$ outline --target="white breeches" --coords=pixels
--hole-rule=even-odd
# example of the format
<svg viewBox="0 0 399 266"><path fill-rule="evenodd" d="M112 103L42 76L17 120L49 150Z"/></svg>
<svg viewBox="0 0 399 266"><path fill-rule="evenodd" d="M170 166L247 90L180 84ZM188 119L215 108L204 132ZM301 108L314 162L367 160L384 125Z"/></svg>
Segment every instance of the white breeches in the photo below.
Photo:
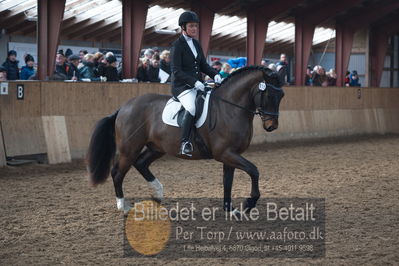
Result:
<svg viewBox="0 0 399 266"><path fill-rule="evenodd" d="M195 106L195 101L197 93L196 89L195 88L191 88L193 89L186 90L182 92L182 93L178 95L178 99L186 110L193 116L195 116L196 109Z"/></svg>

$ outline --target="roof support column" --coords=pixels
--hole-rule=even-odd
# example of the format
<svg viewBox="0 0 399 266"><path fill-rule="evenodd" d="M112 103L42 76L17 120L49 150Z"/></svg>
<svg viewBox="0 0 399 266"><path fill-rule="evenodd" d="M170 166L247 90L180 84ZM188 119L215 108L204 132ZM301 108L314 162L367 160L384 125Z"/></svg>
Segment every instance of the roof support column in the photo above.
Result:
<svg viewBox="0 0 399 266"><path fill-rule="evenodd" d="M343 86L346 73L348 69L349 61L352 47L353 43L354 31L348 28L348 26L337 22L336 29L336 35L335 58L336 65L337 81L337 86Z"/></svg>
<svg viewBox="0 0 399 266"><path fill-rule="evenodd" d="M192 2L192 10L198 14L200 20L199 37L200 42L205 56L207 56L208 55L210 39L214 20L215 12L210 9L205 5L199 1L196 1Z"/></svg>
<svg viewBox="0 0 399 266"><path fill-rule="evenodd" d="M65 5L65 0L38 0L38 27L37 31L38 49L38 76L39 80L45 80L54 73L55 61L56 53L59 41L60 33L60 28L64 13Z"/></svg>
<svg viewBox="0 0 399 266"><path fill-rule="evenodd" d="M384 63L387 50L388 46L389 36L383 32L379 31L373 31L371 38L371 52L370 50L371 56L371 87L379 87L383 71Z"/></svg>
<svg viewBox="0 0 399 266"><path fill-rule="evenodd" d="M295 84L298 86L303 86L305 82L304 78L306 74L306 70L312 45L313 37L315 29L314 25L306 22L300 17L296 17L295 24Z"/></svg>
<svg viewBox="0 0 399 266"><path fill-rule="evenodd" d="M136 76L138 66L138 62L140 54L141 45L143 37L145 26L148 8L148 4L143 0L122 0L122 51L123 55L122 59L123 75L124 78L131 78Z"/></svg>
<svg viewBox="0 0 399 266"><path fill-rule="evenodd" d="M263 56L263 53L268 26L268 21L261 15L257 12L253 12L253 10L247 10L247 44L246 42L247 48L247 65L255 65L260 64Z"/></svg>

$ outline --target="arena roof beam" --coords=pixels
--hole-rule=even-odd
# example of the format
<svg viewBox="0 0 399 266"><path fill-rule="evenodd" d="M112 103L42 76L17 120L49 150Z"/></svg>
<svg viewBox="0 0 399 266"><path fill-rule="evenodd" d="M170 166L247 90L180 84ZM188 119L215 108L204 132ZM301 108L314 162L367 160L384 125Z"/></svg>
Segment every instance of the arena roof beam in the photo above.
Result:
<svg viewBox="0 0 399 266"><path fill-rule="evenodd" d="M68 35L74 30L70 29L81 29L95 23L110 17L116 14L119 14L119 19L121 19L121 15L120 15L122 7L120 3L111 1L113 2L108 2L102 5L100 5L89 10L81 13L77 15L72 19L68 21L62 25L63 34Z"/></svg>
<svg viewBox="0 0 399 266"><path fill-rule="evenodd" d="M53 74L55 65L55 61L56 51L58 46L60 33L60 27L63 17L65 5L65 0L54 0L50 1L42 0L38 0L38 38L37 36L38 44L38 76L39 80L45 80Z"/></svg>
<svg viewBox="0 0 399 266"><path fill-rule="evenodd" d="M260 64L261 60L262 60L268 26L270 20L295 5L303 1L304 0L288 0L284 1L276 1L268 3L260 7L253 5L249 7L246 11L247 23L247 61L248 65Z"/></svg>
<svg viewBox="0 0 399 266"><path fill-rule="evenodd" d="M301 9L295 16L295 82L297 86L301 86L305 83L304 79L306 74L306 69L308 64L310 52L311 51L313 38L316 25L332 17L354 5L360 2L360 0L338 0L336 1L323 1L309 7Z"/></svg>
<svg viewBox="0 0 399 266"><path fill-rule="evenodd" d="M77 37L84 36L86 39L90 34L91 33L97 31L97 30L105 27L108 25L113 24L116 22L121 22L117 24L120 28L122 24L121 19L120 11L118 12L112 16L104 19L98 20L97 19L88 25L86 26L78 27L77 30L72 31L68 31L66 34L63 30L63 35L69 34L68 35L68 37L72 38L73 37Z"/></svg>
<svg viewBox="0 0 399 266"><path fill-rule="evenodd" d="M379 1L355 12L351 13L344 17L337 20L336 29L336 47L335 56L337 79L337 86L344 86L344 79L348 66L353 43L353 37L355 32L360 29L367 26L390 13L392 13L399 8L399 1L395 0L387 0L383 2Z"/></svg>
<svg viewBox="0 0 399 266"><path fill-rule="evenodd" d="M217 12L227 5L232 1L228 0L220 0L216 1L212 0L202 0L198 1L191 1L191 9L197 13L199 17L200 21L199 39L205 56L208 54L210 38L212 33L212 30L215 14Z"/></svg>
<svg viewBox="0 0 399 266"><path fill-rule="evenodd" d="M375 26L371 28L371 39L370 43L371 45L370 49L371 69L371 87L379 87L383 71L385 58L388 46L388 42L390 37L395 34L399 32L399 18L397 17L395 18Z"/></svg>
<svg viewBox="0 0 399 266"><path fill-rule="evenodd" d="M136 76L138 66L138 62L140 54L141 45L143 37L148 9L148 3L144 0L122 0L122 25L122 51L123 55L122 59L123 69L123 74L124 78L131 78Z"/></svg>

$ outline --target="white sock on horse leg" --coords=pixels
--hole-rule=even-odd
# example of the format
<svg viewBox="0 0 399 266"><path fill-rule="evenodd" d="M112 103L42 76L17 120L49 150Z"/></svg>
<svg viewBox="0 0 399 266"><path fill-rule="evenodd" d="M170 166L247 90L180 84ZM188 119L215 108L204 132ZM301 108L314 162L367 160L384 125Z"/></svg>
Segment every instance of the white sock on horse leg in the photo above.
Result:
<svg viewBox="0 0 399 266"><path fill-rule="evenodd" d="M154 190L154 195L157 199L162 200L163 198L163 186L156 177L153 181L149 182L149 183Z"/></svg>
<svg viewBox="0 0 399 266"><path fill-rule="evenodd" d="M117 198L116 196L117 208L119 210L124 210L124 202L125 202L124 198Z"/></svg>

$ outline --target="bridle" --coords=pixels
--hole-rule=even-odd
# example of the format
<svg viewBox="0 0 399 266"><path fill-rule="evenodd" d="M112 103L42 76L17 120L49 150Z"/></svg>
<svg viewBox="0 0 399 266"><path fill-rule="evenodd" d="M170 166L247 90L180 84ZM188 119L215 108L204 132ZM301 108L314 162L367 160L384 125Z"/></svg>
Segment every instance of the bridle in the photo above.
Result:
<svg viewBox="0 0 399 266"><path fill-rule="evenodd" d="M254 115L259 115L264 122L269 120L276 119L279 117L279 112L272 112L266 111L267 106L263 106L265 105L265 97L267 97L270 92L270 88L276 91L280 92L284 94L283 89L275 86L269 83L266 83L266 81L263 81L258 84L259 88L258 90L252 98L254 100L256 96L260 93L261 95L260 105L254 110L252 110L243 106L234 103L222 98L215 94L212 96L219 100L226 103L238 108L242 109ZM270 116L268 117L266 119L266 116Z"/></svg>

